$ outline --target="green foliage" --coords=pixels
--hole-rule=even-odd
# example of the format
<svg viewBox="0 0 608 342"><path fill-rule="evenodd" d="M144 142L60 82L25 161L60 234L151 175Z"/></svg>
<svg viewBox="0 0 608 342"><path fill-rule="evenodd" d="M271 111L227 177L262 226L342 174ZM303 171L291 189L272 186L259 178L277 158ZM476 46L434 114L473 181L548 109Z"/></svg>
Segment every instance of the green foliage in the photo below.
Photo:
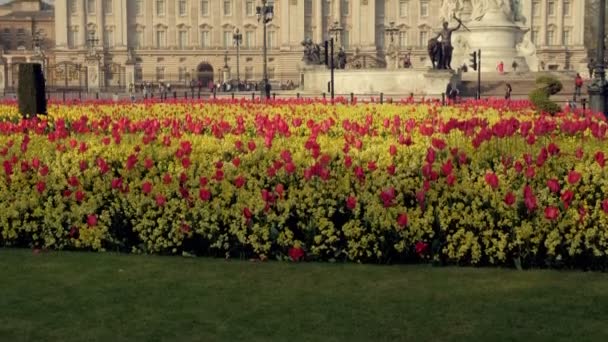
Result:
<svg viewBox="0 0 608 342"><path fill-rule="evenodd" d="M560 106L556 103L550 100L550 96L559 93L563 88L562 83L557 79L551 76L546 75L540 76L536 79L537 88L528 95L530 100L539 111L542 111L553 115L557 113L561 110Z"/></svg>
<svg viewBox="0 0 608 342"><path fill-rule="evenodd" d="M39 114L46 114L47 112L46 104L45 83L41 65L36 63L25 63L19 65L19 86L18 90L19 110L25 119L26 118L35 116Z"/></svg>

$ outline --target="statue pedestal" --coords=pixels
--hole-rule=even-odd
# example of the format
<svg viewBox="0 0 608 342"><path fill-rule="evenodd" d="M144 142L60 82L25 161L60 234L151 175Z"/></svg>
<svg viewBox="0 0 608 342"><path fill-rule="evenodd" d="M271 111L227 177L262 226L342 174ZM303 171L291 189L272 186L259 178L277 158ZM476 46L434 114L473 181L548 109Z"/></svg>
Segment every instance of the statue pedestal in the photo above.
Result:
<svg viewBox="0 0 608 342"><path fill-rule="evenodd" d="M370 95L382 93L408 95L412 93L417 96L431 96L438 97L445 92L449 82L458 87L461 81L461 75L452 71L444 70L432 70L398 69L394 70L380 69L347 69L343 70L335 70L334 76L335 80L335 94L346 94L353 93L361 95ZM330 71L324 67L322 69L314 68L307 68L302 71L303 91L320 94L327 93L327 85L330 80Z"/></svg>
<svg viewBox="0 0 608 342"><path fill-rule="evenodd" d="M92 56L86 58L87 82L87 88L89 92L97 91L104 86L102 76L101 64L99 58L96 56Z"/></svg>
<svg viewBox="0 0 608 342"><path fill-rule="evenodd" d="M467 65L469 64L470 54L480 49L481 51L481 68L482 72L496 72L498 63L502 61L504 64L504 71L511 71L513 62L517 62L517 71L526 72L530 70L525 57L521 55L517 48L518 43L522 40L524 32L521 27L508 18L502 11L488 11L480 21L471 21L466 24L470 31L462 30L456 34L455 32L453 39L461 39L466 47L459 47L454 43L455 47L452 66L455 67L460 66L465 60Z"/></svg>

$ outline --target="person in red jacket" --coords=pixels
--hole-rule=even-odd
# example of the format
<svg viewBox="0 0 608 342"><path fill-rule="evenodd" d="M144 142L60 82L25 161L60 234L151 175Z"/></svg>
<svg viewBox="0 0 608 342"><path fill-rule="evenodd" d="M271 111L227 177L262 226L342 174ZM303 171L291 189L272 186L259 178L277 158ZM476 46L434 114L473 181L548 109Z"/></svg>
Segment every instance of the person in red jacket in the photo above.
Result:
<svg viewBox="0 0 608 342"><path fill-rule="evenodd" d="M581 96L583 84L584 84L583 79L579 73L578 72L575 78L575 89L574 100L576 101L577 98Z"/></svg>

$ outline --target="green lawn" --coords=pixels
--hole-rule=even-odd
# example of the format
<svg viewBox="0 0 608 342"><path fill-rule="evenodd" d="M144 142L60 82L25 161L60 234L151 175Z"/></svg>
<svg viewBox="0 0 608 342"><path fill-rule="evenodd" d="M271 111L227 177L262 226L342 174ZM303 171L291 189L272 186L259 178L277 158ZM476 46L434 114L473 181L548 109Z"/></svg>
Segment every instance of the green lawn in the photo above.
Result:
<svg viewBox="0 0 608 342"><path fill-rule="evenodd" d="M457 268L434 268L427 266L377 266L373 265L261 263L188 258L78 253L46 253L35 255L30 250L0 250L0 341L342 341L608 341L608 275L596 273Z"/></svg>

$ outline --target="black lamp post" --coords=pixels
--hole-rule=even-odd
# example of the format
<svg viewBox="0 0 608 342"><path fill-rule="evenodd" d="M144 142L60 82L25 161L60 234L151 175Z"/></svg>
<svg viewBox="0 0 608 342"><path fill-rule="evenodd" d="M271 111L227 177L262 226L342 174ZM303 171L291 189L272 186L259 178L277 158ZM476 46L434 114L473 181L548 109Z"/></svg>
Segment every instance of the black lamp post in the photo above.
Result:
<svg viewBox="0 0 608 342"><path fill-rule="evenodd" d="M261 92L262 96L269 100L270 94L268 81L267 66L267 28L266 24L273 20L274 12L274 6L266 0L261 0L262 6L257 6L256 10L258 22L261 22L263 27L263 78L261 86Z"/></svg>
<svg viewBox="0 0 608 342"><path fill-rule="evenodd" d="M236 87L237 90L240 90L240 67L239 63L240 57L240 46L242 42L242 34L240 33L238 27L233 34L233 39L236 46L237 51L236 70L236 78L237 82Z"/></svg>
<svg viewBox="0 0 608 342"><path fill-rule="evenodd" d="M606 115L608 107L607 103L608 86L606 82L605 61L604 63L605 51L605 40L602 38L605 36L606 0L599 0L598 35L597 43L598 45L596 51L597 55L593 81L588 88L590 103L590 108L595 111L603 113Z"/></svg>

